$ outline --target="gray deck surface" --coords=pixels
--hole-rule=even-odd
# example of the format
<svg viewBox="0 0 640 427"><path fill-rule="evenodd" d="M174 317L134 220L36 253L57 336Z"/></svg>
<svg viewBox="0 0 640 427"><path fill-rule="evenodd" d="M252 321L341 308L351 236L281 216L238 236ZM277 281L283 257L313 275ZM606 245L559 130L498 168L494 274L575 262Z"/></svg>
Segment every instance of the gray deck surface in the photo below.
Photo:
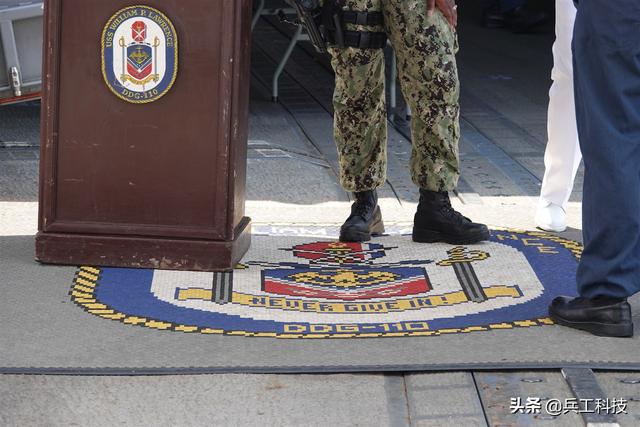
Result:
<svg viewBox="0 0 640 427"><path fill-rule="evenodd" d="M560 371L506 371L336 375L221 375L138 377L97 377L0 375L0 426L96 426L305 425L476 426L578 426L586 423L579 415L509 414L510 398L567 399L575 395ZM462 102L463 139L461 143L463 178L455 206L473 218L494 225L533 228L533 210L543 171L547 93L549 84L551 32L516 36L499 30L489 31L478 27L471 17L462 24L460 66L463 85ZM288 41L282 30L262 20L255 32L249 161L248 211L258 226L297 224L340 224L348 210L349 198L339 187L335 173L335 153L331 140L331 75L324 64L310 60L309 48L297 48L281 80L281 104L269 103L270 76ZM37 212L38 104L0 108L0 236L33 235ZM400 120L390 130L389 182L380 192L386 222L409 225L417 199L405 167L409 151L407 125ZM628 414L616 416L621 426L640 426L640 373L596 372L595 377L605 397L628 399ZM580 239L581 172L569 207L569 238ZM579 375L589 376L588 368Z"/></svg>

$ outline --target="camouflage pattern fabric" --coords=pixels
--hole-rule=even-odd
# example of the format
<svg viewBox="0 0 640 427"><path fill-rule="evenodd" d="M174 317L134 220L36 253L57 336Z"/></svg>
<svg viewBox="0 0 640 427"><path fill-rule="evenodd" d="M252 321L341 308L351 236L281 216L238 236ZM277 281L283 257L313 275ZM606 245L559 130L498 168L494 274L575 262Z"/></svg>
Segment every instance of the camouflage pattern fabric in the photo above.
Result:
<svg viewBox="0 0 640 427"><path fill-rule="evenodd" d="M426 0L345 0L343 9L358 11L382 11L384 18L384 27L347 25L347 30L364 31L386 31L397 57L398 73L402 91L412 110L411 128L413 145L410 165L413 182L420 187L432 191L448 191L456 188L459 175L458 143L459 139L459 84L455 55L458 49L457 35L438 10L429 18L426 9ZM334 122L334 134L341 166L341 183L345 190L355 192L375 189L386 181L387 147L387 122L386 118L384 53L382 49L329 48L336 77L336 86L333 99L335 113Z"/></svg>

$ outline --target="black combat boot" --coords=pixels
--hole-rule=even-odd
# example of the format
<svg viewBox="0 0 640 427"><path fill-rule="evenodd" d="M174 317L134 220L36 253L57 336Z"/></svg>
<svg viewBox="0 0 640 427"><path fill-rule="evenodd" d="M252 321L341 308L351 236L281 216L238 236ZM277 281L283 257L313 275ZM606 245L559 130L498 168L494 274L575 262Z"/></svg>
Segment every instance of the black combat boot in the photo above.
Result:
<svg viewBox="0 0 640 427"><path fill-rule="evenodd" d="M483 224L474 223L453 209L447 192L434 192L420 189L420 200L414 220L413 241L423 243L445 242L452 244L471 244L490 239L489 229Z"/></svg>
<svg viewBox="0 0 640 427"><path fill-rule="evenodd" d="M345 242L362 242L370 240L372 235L378 235L384 233L384 226L382 220L381 211L377 203L377 192L374 190L370 191L358 192L354 193L356 200L353 204L351 210L351 214L341 228L340 233L340 241Z"/></svg>

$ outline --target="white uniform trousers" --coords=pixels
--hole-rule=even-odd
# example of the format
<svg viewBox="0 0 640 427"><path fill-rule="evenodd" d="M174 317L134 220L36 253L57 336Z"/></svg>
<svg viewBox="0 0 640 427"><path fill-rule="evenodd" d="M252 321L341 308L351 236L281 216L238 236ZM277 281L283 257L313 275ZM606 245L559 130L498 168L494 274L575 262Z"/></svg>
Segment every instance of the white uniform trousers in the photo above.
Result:
<svg viewBox="0 0 640 427"><path fill-rule="evenodd" d="M573 0L556 0L556 40L553 47L554 66L552 72L553 83L550 92L550 100L548 112L548 141L545 153L545 173L542 184L540 197L543 202L549 202L561 206L566 210L566 206L572 191L575 176L581 160L581 156L577 131L574 95L573 64L573 57L571 47L576 10Z"/></svg>

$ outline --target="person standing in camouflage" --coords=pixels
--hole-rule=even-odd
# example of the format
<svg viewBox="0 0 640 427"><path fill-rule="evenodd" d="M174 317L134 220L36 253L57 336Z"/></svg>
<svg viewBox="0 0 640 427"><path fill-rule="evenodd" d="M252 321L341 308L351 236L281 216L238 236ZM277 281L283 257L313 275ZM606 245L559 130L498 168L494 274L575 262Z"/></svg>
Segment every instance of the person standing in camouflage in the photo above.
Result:
<svg viewBox="0 0 640 427"><path fill-rule="evenodd" d="M413 240L420 242L447 242L457 244L469 244L488 239L489 232L486 226L473 223L451 208L448 192L456 188L459 176L458 142L460 133L459 118L459 83L455 55L458 48L455 27L457 18L454 0L341 0L342 11L380 13L384 21L375 26L344 23L345 31L386 33L396 54L399 79L404 96L412 110L412 152L410 166L413 181L420 189L420 201L414 223ZM380 209L377 204L376 188L384 184L386 177L387 155L387 117L385 101L385 79L383 48L333 47L329 48L335 73L336 86L333 98L334 112L334 135L341 167L341 184L345 190L355 193L355 202L350 216L342 227L340 237L342 241L367 241L374 235L384 231Z"/></svg>

